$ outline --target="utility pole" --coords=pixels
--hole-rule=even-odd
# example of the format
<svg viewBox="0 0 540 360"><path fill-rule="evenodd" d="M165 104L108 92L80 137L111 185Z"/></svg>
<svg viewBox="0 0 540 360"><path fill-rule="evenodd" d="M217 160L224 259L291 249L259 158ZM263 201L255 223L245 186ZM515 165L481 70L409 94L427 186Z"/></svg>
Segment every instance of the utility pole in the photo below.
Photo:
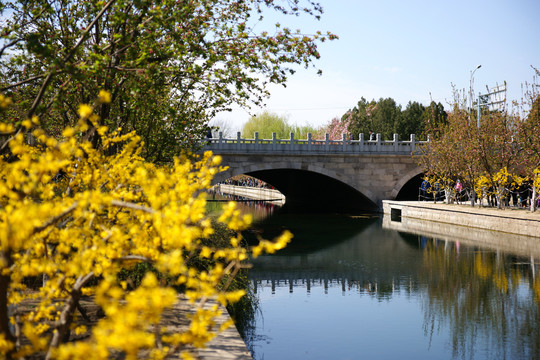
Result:
<svg viewBox="0 0 540 360"><path fill-rule="evenodd" d="M469 124L471 120L470 114L472 110L473 106L473 98L474 92L473 94L474 74L477 69L481 68L482 65L480 63L475 69L471 71L470 80L469 99Z"/></svg>
<svg viewBox="0 0 540 360"><path fill-rule="evenodd" d="M481 97L481 93L479 92L477 100L477 128L480 129L480 125L481 109L480 99Z"/></svg>

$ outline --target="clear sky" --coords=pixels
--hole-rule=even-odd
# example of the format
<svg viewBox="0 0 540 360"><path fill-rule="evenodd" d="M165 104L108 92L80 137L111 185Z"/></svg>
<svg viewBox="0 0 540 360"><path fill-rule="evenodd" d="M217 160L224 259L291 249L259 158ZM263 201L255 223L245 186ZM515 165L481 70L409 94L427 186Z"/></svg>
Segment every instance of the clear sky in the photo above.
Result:
<svg viewBox="0 0 540 360"><path fill-rule="evenodd" d="M321 44L320 49L321 59L315 63L324 73L319 77L313 69L301 69L290 78L286 88L276 86L271 88L271 96L265 109L287 117L291 124L320 126L327 123L335 116L340 117L363 97L368 100L391 97L404 108L409 101L417 101L427 105L431 99L442 104L449 110L452 99L452 83L459 89L468 91L472 71L479 65L483 66L474 72L474 92L486 93L486 85L490 87L507 82L507 98L514 101L521 98L521 84L533 81L534 71L530 65L540 69L540 0L407 0L318 0L325 10L321 20L298 18L280 22L294 29L301 28L306 34L315 30L332 31L341 39ZM217 119L228 124L232 130L239 130L251 115L247 111L238 110L218 115ZM251 114L261 113L264 109L252 108Z"/></svg>

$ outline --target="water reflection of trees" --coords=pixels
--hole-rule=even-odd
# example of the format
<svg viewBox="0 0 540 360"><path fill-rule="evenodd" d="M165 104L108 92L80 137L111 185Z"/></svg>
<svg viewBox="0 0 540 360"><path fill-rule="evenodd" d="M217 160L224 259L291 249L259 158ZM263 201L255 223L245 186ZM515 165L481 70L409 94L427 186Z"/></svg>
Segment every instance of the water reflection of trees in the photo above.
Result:
<svg viewBox="0 0 540 360"><path fill-rule="evenodd" d="M540 358L540 334L539 307L540 281L535 275L536 265L530 265L529 261L493 252L486 252L470 248L464 249L459 247L459 243L445 243L434 240L428 243L423 254L423 270L420 279L428 285L425 290L428 294L424 303L424 331L429 338L446 325L450 329L452 357L457 358L472 358L475 353L486 353L490 359L527 359ZM480 344L485 344L485 349L479 349Z"/></svg>

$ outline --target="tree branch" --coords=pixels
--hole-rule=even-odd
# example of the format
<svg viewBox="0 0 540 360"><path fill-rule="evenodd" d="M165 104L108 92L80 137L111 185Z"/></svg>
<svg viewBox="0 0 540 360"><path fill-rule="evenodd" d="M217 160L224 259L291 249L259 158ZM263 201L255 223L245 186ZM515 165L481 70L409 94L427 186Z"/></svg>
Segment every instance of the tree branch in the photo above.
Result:
<svg viewBox="0 0 540 360"><path fill-rule="evenodd" d="M46 222L40 226L34 227L33 231L33 235L34 234L41 231L54 224L65 216L69 214L74 211L78 204L79 203L75 202L72 205L61 213L51 218Z"/></svg>
<svg viewBox="0 0 540 360"><path fill-rule="evenodd" d="M0 50L0 57L2 56L4 51L8 48L15 45L16 44L21 41L23 40L21 39L16 39L11 42L3 46Z"/></svg>
<svg viewBox="0 0 540 360"><path fill-rule="evenodd" d="M128 255L117 259L119 261L139 260L142 261L151 263L153 260L149 258L143 256L137 255Z"/></svg>
<svg viewBox="0 0 540 360"><path fill-rule="evenodd" d="M62 59L61 63L67 63L75 53L77 49L83 42L85 40L91 29L94 25L105 12L116 0L110 0L103 8L89 25L88 25L75 45L67 55ZM58 72L55 68L49 72L42 85L30 109L27 114L28 119L32 117L41 101L46 90L53 76Z"/></svg>
<svg viewBox="0 0 540 360"><path fill-rule="evenodd" d="M60 318L57 323L57 327L55 330L45 359L47 360L51 359L53 350L59 345L61 340L68 334L69 328L73 318L73 313L77 310L81 294L81 289L94 275L93 271L84 276L80 275L76 281L71 292L71 295L60 315Z"/></svg>
<svg viewBox="0 0 540 360"><path fill-rule="evenodd" d="M117 200L112 200L110 205L121 207L144 211L148 213L153 214L155 213L155 210L151 208L140 205L138 205L133 203Z"/></svg>

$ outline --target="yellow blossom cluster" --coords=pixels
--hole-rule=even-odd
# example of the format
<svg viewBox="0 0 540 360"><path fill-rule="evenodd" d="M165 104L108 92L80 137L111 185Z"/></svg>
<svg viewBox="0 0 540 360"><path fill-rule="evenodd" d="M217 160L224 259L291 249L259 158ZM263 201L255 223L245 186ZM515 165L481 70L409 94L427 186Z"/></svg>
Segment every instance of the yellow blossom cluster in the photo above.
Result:
<svg viewBox="0 0 540 360"><path fill-rule="evenodd" d="M490 196L494 196L498 199L498 203L502 203L502 199L508 195L508 191L519 188L525 181L530 180L526 177L522 177L510 171L505 167L491 175L485 172L473 179L472 183L473 189L478 199L482 201ZM433 175L424 177L432 186L429 188L428 192L443 191L451 198L455 195L454 185L456 176L441 176ZM540 186L540 167L534 170L534 177L531 184L538 189ZM438 184L434 188L433 184Z"/></svg>
<svg viewBox="0 0 540 360"><path fill-rule="evenodd" d="M90 105L82 104L78 111L80 118L78 126L64 130L60 139L51 138L38 128L39 119L33 118L22 125L36 138L37 145L28 145L22 131L13 136L9 143L10 154L0 158L0 291L0 305L0 314L11 322L0 324L0 352L10 358L22 357L41 353L57 359L89 358L106 359L114 351L134 360L142 350L149 351L153 358L163 358L172 353L181 353L187 343L201 347L217 332L214 321L221 308L199 309L184 333L171 334L166 328L159 329L162 312L179 299L172 286L183 286L188 301L205 303L210 298L224 304L238 300L245 292L227 290L228 279L237 273L251 255L248 249L240 246L240 231L249 226L251 218L240 214L233 203L228 204L219 220L238 233L231 238L229 247L217 249L202 245L200 240L215 232L207 215L204 191L210 186L213 176L221 170L219 157L206 153L195 161L179 156L171 165L159 167L144 161L140 156L140 139L135 133L121 134L120 130L112 131L99 125L99 119ZM121 268L130 268L140 262L149 263L169 281L159 281L153 273L147 273L138 288L134 289L117 279ZM104 312L104 317L88 330L78 322L79 299L90 295ZM263 251L272 252L285 246L292 236L288 232L275 242L264 241L252 251L255 256ZM213 260L215 265L203 271L190 267L185 259L195 255ZM100 137L101 149L95 149L84 137L93 126ZM43 278L43 285L31 291L27 287L29 278ZM111 102L109 92L99 92L99 103ZM88 332L87 340L75 341L72 335ZM0 130L13 129L11 124L0 124ZM8 106L10 101L2 96L0 106ZM28 301L36 305L29 309Z"/></svg>
<svg viewBox="0 0 540 360"><path fill-rule="evenodd" d="M500 169L500 170L491 176L489 174L485 173L476 178L474 185L474 189L479 198L482 199L492 195L496 196L499 201L500 202L503 197L507 195L508 189L517 189L526 179L508 171L507 167Z"/></svg>
<svg viewBox="0 0 540 360"><path fill-rule="evenodd" d="M12 102L11 98L7 97L2 94L0 94L0 109L6 109Z"/></svg>

